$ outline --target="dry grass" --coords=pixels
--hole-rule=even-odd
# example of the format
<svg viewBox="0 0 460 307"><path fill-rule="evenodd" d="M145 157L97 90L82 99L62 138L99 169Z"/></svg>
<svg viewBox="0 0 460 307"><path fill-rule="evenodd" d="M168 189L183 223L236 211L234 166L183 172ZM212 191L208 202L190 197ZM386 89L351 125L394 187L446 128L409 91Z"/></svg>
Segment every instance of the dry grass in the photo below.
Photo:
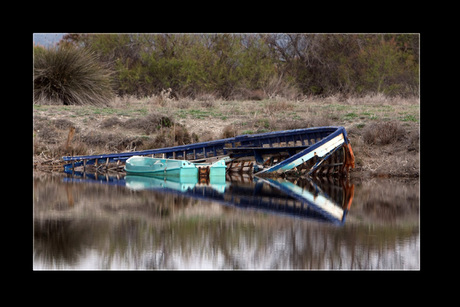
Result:
<svg viewBox="0 0 460 307"><path fill-rule="evenodd" d="M405 129L402 125L397 129L398 133L385 133L388 137L382 142L380 138L373 133L385 125L380 124L375 128L370 128L366 130L366 134L353 131L349 131L349 136L352 143L353 150L356 158L356 167L354 177L418 177L420 172L419 135L418 130ZM372 137L368 137L368 131L371 131Z"/></svg>
<svg viewBox="0 0 460 307"><path fill-rule="evenodd" d="M383 145L395 143L401 140L405 136L405 131L402 127L400 123L395 121L389 122L381 122L373 123L366 127L363 132L363 139L365 143L372 145Z"/></svg>
<svg viewBox="0 0 460 307"><path fill-rule="evenodd" d="M272 115L281 112L288 111L292 111L294 108L294 104L285 100L280 100L282 101L270 101L266 104L265 109L265 113Z"/></svg>
<svg viewBox="0 0 460 307"><path fill-rule="evenodd" d="M142 131L148 135L154 133L160 129L164 127L169 127L173 126L173 121L168 117L158 113L150 113L144 117L138 118L130 118L124 122L120 122L120 126L129 129L136 129Z"/></svg>
<svg viewBox="0 0 460 307"><path fill-rule="evenodd" d="M233 125L228 125L223 129L222 136L220 137L225 138L229 138L234 137L238 135L238 132L235 126Z"/></svg>
<svg viewBox="0 0 460 307"><path fill-rule="evenodd" d="M420 104L420 100L419 97L404 97L404 98L397 96L391 97L380 93L375 94L362 96L361 97L342 95L333 95L323 98L316 98L310 97L306 99L309 101L314 102L335 103L339 103L347 105L409 105Z"/></svg>

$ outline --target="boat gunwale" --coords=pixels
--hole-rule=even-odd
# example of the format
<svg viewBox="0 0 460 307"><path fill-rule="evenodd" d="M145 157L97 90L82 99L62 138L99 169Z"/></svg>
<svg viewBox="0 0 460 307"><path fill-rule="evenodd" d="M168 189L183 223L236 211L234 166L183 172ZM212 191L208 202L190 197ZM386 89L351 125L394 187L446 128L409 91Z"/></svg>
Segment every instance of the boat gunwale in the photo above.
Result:
<svg viewBox="0 0 460 307"><path fill-rule="evenodd" d="M94 159L115 158L119 158L120 161L127 157L138 156L143 156L147 155L165 153L165 154L174 152L185 151L196 149L203 149L204 147L223 146L224 150L226 144L231 143L246 142L253 140L258 140L266 138L289 136L298 135L306 133L316 133L329 132L329 134L318 142L310 146L313 146L321 142L332 134L339 131L343 133L346 141L347 139L346 129L342 126L325 126L321 127L315 127L287 130L277 131L255 134L246 134L233 137L196 143L154 149L150 149L141 151L126 152L109 154L75 156L64 156L61 158L65 161L74 161ZM266 147L269 148L277 148L275 147ZM235 149L239 147L231 147Z"/></svg>

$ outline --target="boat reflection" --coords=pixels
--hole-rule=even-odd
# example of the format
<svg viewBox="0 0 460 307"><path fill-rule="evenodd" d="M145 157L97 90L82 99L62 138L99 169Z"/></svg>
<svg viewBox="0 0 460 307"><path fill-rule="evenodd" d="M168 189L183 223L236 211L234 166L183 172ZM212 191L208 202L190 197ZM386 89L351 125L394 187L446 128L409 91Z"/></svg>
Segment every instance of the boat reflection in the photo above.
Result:
<svg viewBox="0 0 460 307"><path fill-rule="evenodd" d="M275 179L261 178L253 176L237 174L231 176L202 179L194 178L177 178L177 179L136 175L103 176L76 172L63 180L70 182L87 181L126 186L129 189L136 191L141 190L152 190L164 193L183 195L189 197L209 201L214 201L229 206L245 209L262 211L272 214L280 214L298 218L302 218L331 223L337 225L343 225L348 211L352 203L354 192L354 185L344 179L335 177L319 179L304 178L293 181L280 178Z"/></svg>

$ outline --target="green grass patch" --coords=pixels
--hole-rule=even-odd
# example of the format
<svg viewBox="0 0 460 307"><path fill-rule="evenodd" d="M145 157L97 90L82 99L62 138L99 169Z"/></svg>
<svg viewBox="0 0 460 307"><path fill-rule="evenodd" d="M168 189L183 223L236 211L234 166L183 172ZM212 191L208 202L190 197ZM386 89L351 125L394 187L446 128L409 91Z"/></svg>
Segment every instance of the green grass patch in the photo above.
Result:
<svg viewBox="0 0 460 307"><path fill-rule="evenodd" d="M222 118L220 119L225 120L229 117L213 109L201 110L203 109L188 109L186 110L179 110L175 113L179 118L186 119L184 118L190 117L196 119L203 119L213 117L218 118Z"/></svg>
<svg viewBox="0 0 460 307"><path fill-rule="evenodd" d="M406 115L400 119L402 120L400 121L407 122L418 122L418 118L417 120L416 116L412 115Z"/></svg>
<svg viewBox="0 0 460 307"><path fill-rule="evenodd" d="M349 109L350 109L351 106L338 104L329 104L325 105L320 106L324 109L328 110L328 109L336 111L343 111Z"/></svg>
<svg viewBox="0 0 460 307"><path fill-rule="evenodd" d="M361 112L359 118L363 119L367 118L371 120L375 120L379 118L375 113L369 112Z"/></svg>
<svg viewBox="0 0 460 307"><path fill-rule="evenodd" d="M351 120L356 118L359 116L356 113L352 112L350 113L348 113L343 116L343 119L346 120Z"/></svg>

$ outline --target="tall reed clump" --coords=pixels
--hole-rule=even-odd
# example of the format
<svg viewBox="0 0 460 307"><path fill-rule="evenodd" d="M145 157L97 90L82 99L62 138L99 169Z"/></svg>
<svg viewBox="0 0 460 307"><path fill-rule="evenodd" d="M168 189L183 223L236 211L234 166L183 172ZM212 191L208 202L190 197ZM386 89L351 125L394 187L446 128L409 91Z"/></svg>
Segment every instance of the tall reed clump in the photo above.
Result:
<svg viewBox="0 0 460 307"><path fill-rule="evenodd" d="M79 49L72 47L58 47L41 50L34 50L34 98L35 102L43 100L53 101L67 105L103 105L114 96L111 82L112 72L108 69L102 66L94 53L85 49Z"/></svg>

